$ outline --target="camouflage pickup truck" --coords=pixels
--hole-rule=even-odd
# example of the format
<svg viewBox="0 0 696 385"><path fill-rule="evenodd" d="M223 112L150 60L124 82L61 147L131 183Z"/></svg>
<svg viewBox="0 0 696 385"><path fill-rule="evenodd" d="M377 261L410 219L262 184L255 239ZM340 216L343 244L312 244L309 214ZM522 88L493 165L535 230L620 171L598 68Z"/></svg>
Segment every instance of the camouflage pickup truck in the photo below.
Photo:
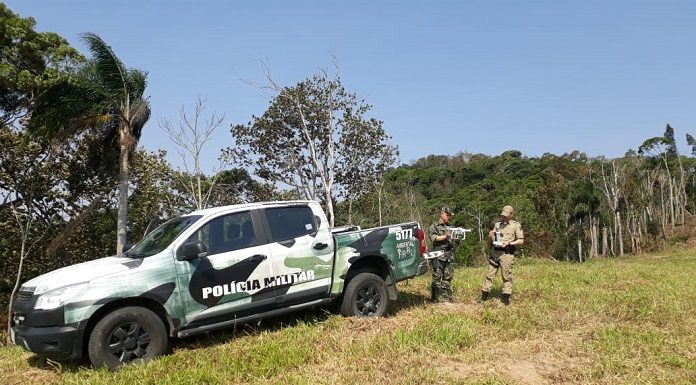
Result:
<svg viewBox="0 0 696 385"><path fill-rule="evenodd" d="M103 258L55 270L24 283L13 305L11 337L15 343L34 353L54 359L75 359L87 354L93 364L113 369L126 363L146 361L165 352L169 337L184 337L305 308L335 303L345 316L379 316L386 313L390 300L396 299L396 282L425 273L427 266L423 257L425 251L424 232L416 222L363 230L331 229L319 204L312 201L291 201L247 204L206 209L167 221L121 255Z"/></svg>

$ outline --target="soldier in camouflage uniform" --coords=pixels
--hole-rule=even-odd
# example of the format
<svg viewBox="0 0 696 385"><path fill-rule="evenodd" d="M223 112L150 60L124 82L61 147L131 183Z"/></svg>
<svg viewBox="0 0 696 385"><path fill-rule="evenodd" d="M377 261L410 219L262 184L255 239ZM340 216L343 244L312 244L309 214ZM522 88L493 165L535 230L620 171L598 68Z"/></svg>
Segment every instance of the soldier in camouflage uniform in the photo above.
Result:
<svg viewBox="0 0 696 385"><path fill-rule="evenodd" d="M453 276L454 244L451 239L451 233L447 228L452 212L448 206L441 207L439 222L431 225L428 230L429 237L432 242L434 250L442 250L446 252L440 257L431 259L432 276L431 291L431 301L436 302L441 300L452 301L453 295L451 283Z"/></svg>
<svg viewBox="0 0 696 385"><path fill-rule="evenodd" d="M489 236L494 243L492 254L489 260L489 264L482 287L482 294L481 301L487 300L493 284L492 282L496 275L498 270L501 270L503 282L502 299L503 304L510 305L510 296L512 292L512 269L514 262L514 255L516 246L521 246L524 242L524 234L520 223L513 219L514 212L513 207L508 205L503 208L500 221L495 223L494 228L490 231Z"/></svg>

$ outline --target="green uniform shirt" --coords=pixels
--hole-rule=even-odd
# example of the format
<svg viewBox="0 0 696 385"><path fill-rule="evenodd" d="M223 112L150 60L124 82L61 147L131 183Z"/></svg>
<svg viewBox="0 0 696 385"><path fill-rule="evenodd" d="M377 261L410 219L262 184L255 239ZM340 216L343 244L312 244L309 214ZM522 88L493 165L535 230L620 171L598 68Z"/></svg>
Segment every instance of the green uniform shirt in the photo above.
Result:
<svg viewBox="0 0 696 385"><path fill-rule="evenodd" d="M442 235L446 234L447 230L447 225L443 223L438 222L431 225L428 230L428 234L433 245L433 248L437 250L445 250L444 256L437 258L446 261L454 261L454 248L450 238L443 241L436 241L435 238Z"/></svg>

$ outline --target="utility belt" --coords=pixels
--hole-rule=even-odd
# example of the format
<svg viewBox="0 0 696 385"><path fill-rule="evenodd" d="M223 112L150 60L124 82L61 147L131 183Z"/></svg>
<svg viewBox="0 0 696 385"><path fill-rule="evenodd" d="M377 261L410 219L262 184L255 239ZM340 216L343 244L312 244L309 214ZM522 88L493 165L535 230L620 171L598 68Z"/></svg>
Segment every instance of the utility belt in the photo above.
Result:
<svg viewBox="0 0 696 385"><path fill-rule="evenodd" d="M515 246L509 245L505 247L493 247L493 250L498 251L504 252L506 254L514 255L516 250Z"/></svg>
<svg viewBox="0 0 696 385"><path fill-rule="evenodd" d="M509 245L505 247L500 247L494 246L492 252L489 257L489 264L494 267L498 269L501 265L500 256L497 252L501 252L506 255L510 255L514 256L515 250L515 246Z"/></svg>

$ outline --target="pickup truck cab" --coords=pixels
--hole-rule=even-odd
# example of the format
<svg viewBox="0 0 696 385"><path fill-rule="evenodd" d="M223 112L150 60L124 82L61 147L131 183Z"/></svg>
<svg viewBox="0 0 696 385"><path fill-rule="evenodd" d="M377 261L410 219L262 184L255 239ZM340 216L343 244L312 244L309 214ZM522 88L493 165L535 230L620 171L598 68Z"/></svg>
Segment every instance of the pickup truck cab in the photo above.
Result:
<svg viewBox="0 0 696 385"><path fill-rule="evenodd" d="M387 312L390 300L396 299L396 282L426 273L424 233L419 224L415 222L363 230L331 229L319 204L312 201L293 201L245 204L201 210L167 221L121 255L103 258L62 268L37 277L23 284L13 304L11 336L15 343L34 353L54 359L75 359L87 354L94 365L113 369L130 362L147 361L165 352L169 337L183 337L304 308L336 303L342 314L348 316L381 316Z"/></svg>

